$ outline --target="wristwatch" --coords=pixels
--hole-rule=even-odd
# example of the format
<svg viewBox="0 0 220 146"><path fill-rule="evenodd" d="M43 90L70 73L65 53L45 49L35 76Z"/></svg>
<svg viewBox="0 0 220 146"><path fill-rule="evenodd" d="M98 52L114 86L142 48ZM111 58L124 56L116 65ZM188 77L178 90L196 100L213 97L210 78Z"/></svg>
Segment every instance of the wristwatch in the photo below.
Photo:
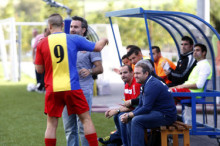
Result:
<svg viewBox="0 0 220 146"><path fill-rule="evenodd" d="M128 120L130 120L132 118L129 116L129 112L127 115Z"/></svg>
<svg viewBox="0 0 220 146"><path fill-rule="evenodd" d="M92 70L93 69L88 69L88 70L90 73L91 75L93 73Z"/></svg>

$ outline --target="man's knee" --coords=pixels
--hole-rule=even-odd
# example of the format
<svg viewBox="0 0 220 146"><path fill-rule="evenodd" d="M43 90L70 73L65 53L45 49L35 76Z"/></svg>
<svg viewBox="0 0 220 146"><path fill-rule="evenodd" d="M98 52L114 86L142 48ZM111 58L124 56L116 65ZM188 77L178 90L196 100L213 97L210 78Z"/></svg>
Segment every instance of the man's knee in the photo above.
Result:
<svg viewBox="0 0 220 146"><path fill-rule="evenodd" d="M86 112L85 112L81 114L78 115L78 116L80 120L83 124L87 122L90 122L91 120L91 118L89 114L89 111L88 111Z"/></svg>
<svg viewBox="0 0 220 146"><path fill-rule="evenodd" d="M141 119L139 116L134 116L136 117L132 118L131 123L131 127L138 126L136 125L142 126Z"/></svg>
<svg viewBox="0 0 220 146"><path fill-rule="evenodd" d="M58 125L58 118L56 117L50 117L48 114L47 121L47 125L51 127L56 128Z"/></svg>
<svg viewBox="0 0 220 146"><path fill-rule="evenodd" d="M135 124L138 123L139 119L138 121L139 117L138 119L136 115L134 118L133 117L131 123Z"/></svg>

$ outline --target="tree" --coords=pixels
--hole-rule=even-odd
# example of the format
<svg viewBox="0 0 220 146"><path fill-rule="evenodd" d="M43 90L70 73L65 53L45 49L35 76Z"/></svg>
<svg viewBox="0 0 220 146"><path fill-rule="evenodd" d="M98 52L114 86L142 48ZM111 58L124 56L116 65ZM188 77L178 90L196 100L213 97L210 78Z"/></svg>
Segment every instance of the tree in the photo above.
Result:
<svg viewBox="0 0 220 146"><path fill-rule="evenodd" d="M46 3L42 1L36 0L28 1L30 0L20 0L20 1L15 7L13 10L16 9L16 13L14 15L16 19L16 21L21 22L45 22L48 17L53 13L58 13L65 18L67 17L67 14L65 9L58 8L49 6L50 5L46 5ZM43 31L46 26L23 26L22 29L23 34L22 35L22 51L25 52L29 51L31 48L30 44L32 37L32 30L33 28L37 28L39 31L39 33L43 32ZM65 5L73 9L73 13L76 13L76 10L80 10L75 8L78 7L77 2L77 1L71 2L73 1L67 0L63 0L65 1L60 0L56 0L56 2L63 3L63 5Z"/></svg>
<svg viewBox="0 0 220 146"><path fill-rule="evenodd" d="M13 0L9 0L7 7L3 8L0 12L0 19L14 16L16 19L16 21L25 22L31 21L32 22L39 22L46 21L49 15L53 13L58 13L65 18L67 17L67 13L64 9L51 7L41 0L20 0L18 4L14 7ZM145 25L144 24L144 19L134 18L116 18L112 18L113 22L119 25L122 41L123 45L126 46L130 44L138 45L142 48L148 48L148 44ZM109 22L108 18L105 17L105 12L106 12L131 8L136 8L137 6L132 1L126 0L120 0L125 3L121 5L116 5L115 1L110 0L104 10L98 10L95 12L90 12L85 15L87 20L89 24L94 24L99 23L103 24L108 24ZM161 47L163 51L164 46L175 47L173 40L167 31L162 27L156 23L152 21L148 21L150 29L152 43ZM182 0L173 0L172 2L159 5L155 6L154 4L151 8L155 10L159 10L178 11L187 12L195 14L195 4L187 3ZM72 15L84 16L83 5L83 1L61 0L57 0L55 1L65 5L72 9ZM24 51L30 50L30 46L31 34L33 26L26 26L22 28L22 46ZM220 27L218 24L219 22L217 18L220 17L218 10L219 9L217 0L211 0L211 4L214 16L212 21L215 25L215 27ZM143 9L149 9L149 5L143 5ZM42 31L44 27L38 27L38 29ZM212 6L215 5L215 7Z"/></svg>
<svg viewBox="0 0 220 146"><path fill-rule="evenodd" d="M115 23L119 25L119 28L122 40L123 45L126 46L132 44L136 45L142 48L142 49L149 48L148 44L144 19L136 18L128 18L122 17L118 18L113 16L112 20L114 24ZM152 45L157 45L161 47L162 49L167 48L173 48L175 47L174 42L170 35L163 27L156 23L152 21L148 21L149 26ZM105 16L105 12L127 9L132 8L136 8L137 6L129 1L125 1L124 5L118 6L114 5L113 1L109 2L106 8L102 11L97 12L87 15L87 21L88 19L90 23L109 23L109 21ZM194 4L190 3L190 4L186 3L182 0L175 0L171 3L168 3L155 6L152 6L152 9L159 10L175 11L179 11L191 13L195 14L195 2ZM146 9L149 9L149 5L147 5L142 8ZM170 47L165 47L168 46Z"/></svg>
<svg viewBox="0 0 220 146"><path fill-rule="evenodd" d="M219 12L220 8L220 5L219 0L211 0L210 3L210 9L211 7L210 12L211 23L215 29L219 32L220 32L220 24L219 26L220 22L220 10Z"/></svg>
<svg viewBox="0 0 220 146"><path fill-rule="evenodd" d="M13 0L9 0L6 6L1 8L0 9L1 9L0 14L0 19L9 18L9 17L13 17L15 12L14 11L14 7Z"/></svg>

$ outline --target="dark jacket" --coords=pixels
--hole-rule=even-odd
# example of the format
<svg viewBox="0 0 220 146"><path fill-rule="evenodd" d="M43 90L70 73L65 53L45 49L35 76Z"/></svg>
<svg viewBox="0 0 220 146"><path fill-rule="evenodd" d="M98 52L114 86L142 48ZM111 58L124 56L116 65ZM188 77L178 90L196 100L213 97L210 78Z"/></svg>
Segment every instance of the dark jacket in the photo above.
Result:
<svg viewBox="0 0 220 146"><path fill-rule="evenodd" d="M189 53L180 55L180 58L177 63L176 69L174 70L170 68L171 71L169 75L168 74L168 79L173 82L172 83L167 85L170 87L182 84L187 80L190 73L194 67L195 65L196 67L196 61L193 57L193 51L192 51L190 52Z"/></svg>
<svg viewBox="0 0 220 146"><path fill-rule="evenodd" d="M139 103L139 97L138 97L134 99L131 99L131 106L136 107ZM161 77L157 76L157 74L153 71L152 70L151 75L161 81L165 84L167 84L165 82ZM143 88L139 89L142 90L142 89Z"/></svg>
<svg viewBox="0 0 220 146"><path fill-rule="evenodd" d="M147 114L152 111L158 111L162 113L163 113L166 118L166 120L175 121L176 119L176 113L177 115L176 107L174 103L174 100L172 96L170 91L169 91L167 86L163 83L154 77L150 75L142 86L142 91L140 95L139 105L137 106L133 112L135 116L140 115Z"/></svg>

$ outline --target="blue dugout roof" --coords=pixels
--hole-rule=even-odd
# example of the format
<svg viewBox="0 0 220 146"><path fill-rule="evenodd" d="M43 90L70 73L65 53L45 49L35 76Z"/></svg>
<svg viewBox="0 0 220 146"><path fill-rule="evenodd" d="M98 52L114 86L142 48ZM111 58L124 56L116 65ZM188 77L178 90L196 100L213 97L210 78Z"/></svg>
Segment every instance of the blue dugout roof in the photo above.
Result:
<svg viewBox="0 0 220 146"><path fill-rule="evenodd" d="M149 20L154 22L160 25L169 33L172 38L177 49L178 55L180 55L180 43L182 36L186 35L191 37L194 41L194 43L201 43L206 45L208 50L207 58L211 64L212 66L213 75L212 76L212 80L213 90L216 90L216 73L215 58L217 55L217 40L220 40L220 36L216 30L208 23L199 17L195 15L183 12L165 11L144 10L143 8L135 8L133 9L129 9L117 11L108 12L107 11L105 16L108 17L111 25L112 27L112 21L111 17L127 17L144 18L146 28L146 32L148 40L149 48L151 54L151 58L153 58L152 55L151 43L149 30L148 23ZM117 50L118 48L117 41L115 36L113 26L112 29L116 45ZM118 50L119 59L120 55Z"/></svg>

